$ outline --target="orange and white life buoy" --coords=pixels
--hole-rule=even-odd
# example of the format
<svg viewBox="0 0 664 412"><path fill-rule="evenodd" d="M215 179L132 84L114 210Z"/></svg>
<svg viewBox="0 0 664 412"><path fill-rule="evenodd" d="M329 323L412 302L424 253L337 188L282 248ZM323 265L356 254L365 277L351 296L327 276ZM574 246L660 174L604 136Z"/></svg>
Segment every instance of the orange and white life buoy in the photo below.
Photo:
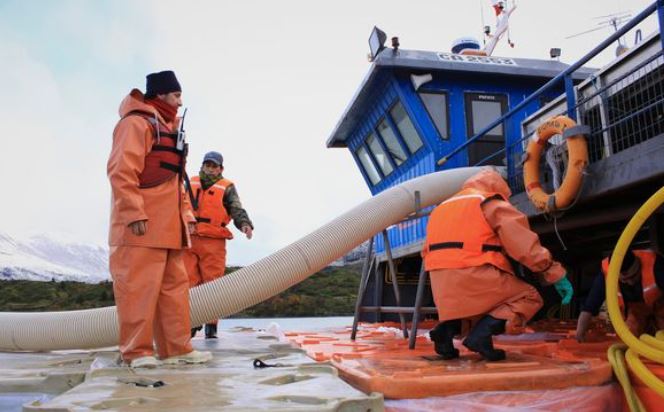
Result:
<svg viewBox="0 0 664 412"><path fill-rule="evenodd" d="M579 126L571 119L566 116L558 116L548 120L540 125L526 149L526 155L523 167L524 183L528 197L537 209L548 212L562 209L571 205L576 197L581 187L584 171L588 163L588 151L584 133L587 133L588 127ZM540 183L540 172L539 165L542 152L549 138L560 133L567 141L569 156L569 163L561 186L553 194L549 194L544 191Z"/></svg>

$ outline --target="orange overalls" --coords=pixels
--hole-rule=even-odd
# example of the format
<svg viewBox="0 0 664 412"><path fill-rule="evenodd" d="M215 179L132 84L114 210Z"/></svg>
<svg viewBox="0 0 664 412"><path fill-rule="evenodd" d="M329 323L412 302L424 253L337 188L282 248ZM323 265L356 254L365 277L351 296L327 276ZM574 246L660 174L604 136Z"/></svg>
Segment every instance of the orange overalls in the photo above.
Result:
<svg viewBox="0 0 664 412"><path fill-rule="evenodd" d="M135 89L122 102L119 110L121 119L114 130L112 150L108 161L107 172L112 187L112 205L109 236L110 254L109 264L112 277L120 330L119 345L123 360L128 363L135 358L154 355L153 338L156 343L158 357L166 358L191 352L188 285L186 272L182 258L183 250L189 243L187 223L195 221L184 195L183 184L176 173L166 180L147 187L141 187L141 176L152 176L149 164L146 160L155 147L163 142L157 142L154 126L142 116L128 114L136 111L153 114L161 130L175 130L176 124L168 124L153 107L144 103L142 93ZM142 236L135 236L128 225L139 220L147 220L147 232Z"/></svg>
<svg viewBox="0 0 664 412"><path fill-rule="evenodd" d="M561 265L553 260L548 250L541 246L537 234L531 231L526 217L507 201L511 193L505 181L495 171L485 170L466 180L461 191L435 208L429 219L426 240L422 253L426 268L430 273L432 290L440 322L456 319L462 319L487 314L507 321L506 329L510 332L518 331L543 306L542 298L534 287L516 277L506 255L518 261L536 273L541 273L545 282L551 284L563 277L565 272Z"/></svg>
<svg viewBox="0 0 664 412"><path fill-rule="evenodd" d="M226 266L226 240L234 237L227 227L231 219L223 204L223 199L227 188L233 184L230 180L221 179L205 190L201 187L200 178L196 176L191 179L191 189L198 206L194 212L196 220L196 233L191 237L192 247L185 251L184 259L188 274L190 288L195 286L212 281L224 275ZM212 320L207 324L216 325L218 320Z"/></svg>

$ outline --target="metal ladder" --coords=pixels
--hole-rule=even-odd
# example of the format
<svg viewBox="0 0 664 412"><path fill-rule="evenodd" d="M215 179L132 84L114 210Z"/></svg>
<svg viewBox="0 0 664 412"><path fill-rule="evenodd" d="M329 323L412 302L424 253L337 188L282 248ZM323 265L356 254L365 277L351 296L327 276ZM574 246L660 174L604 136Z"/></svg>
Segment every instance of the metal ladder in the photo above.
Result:
<svg viewBox="0 0 664 412"><path fill-rule="evenodd" d="M366 258L363 264L362 273L356 302L351 337L351 341L356 339L360 314L369 312L378 313L399 313L400 324L404 339L409 338L409 349L414 349L416 340L418 322L422 313L437 313L436 307L422 307L422 303L428 272L425 271L423 261L420 269L414 306L408 307L401 306L401 298L399 286L397 279L395 265L393 260L391 246L386 228L382 232L387 260L386 268L389 272L395 298L396 306L382 306L379 302L379 306L361 306L367 290L368 282L371 276L378 277L378 262L373 250L374 244L374 236L370 239ZM415 213L398 223L401 223L427 216L429 212L424 213L420 212L420 192L415 191ZM407 327L405 314L412 314L412 321L410 334ZM378 286L378 278L375 282Z"/></svg>

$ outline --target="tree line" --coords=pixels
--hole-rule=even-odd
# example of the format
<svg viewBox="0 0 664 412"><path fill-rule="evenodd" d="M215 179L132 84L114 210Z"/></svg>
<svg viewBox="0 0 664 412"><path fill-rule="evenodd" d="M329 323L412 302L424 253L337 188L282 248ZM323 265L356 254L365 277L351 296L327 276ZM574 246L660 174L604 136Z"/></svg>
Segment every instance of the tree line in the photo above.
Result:
<svg viewBox="0 0 664 412"><path fill-rule="evenodd" d="M245 310L233 316L247 318L317 316L335 316L352 315L360 278L360 269L357 265L341 267L328 267L278 295ZM26 312L76 310L110 306L114 306L113 287L110 281L93 284L69 281L57 282L53 281L49 282L18 280L0 280L0 311L19 311ZM227 269L229 274L239 269L239 267L232 267Z"/></svg>

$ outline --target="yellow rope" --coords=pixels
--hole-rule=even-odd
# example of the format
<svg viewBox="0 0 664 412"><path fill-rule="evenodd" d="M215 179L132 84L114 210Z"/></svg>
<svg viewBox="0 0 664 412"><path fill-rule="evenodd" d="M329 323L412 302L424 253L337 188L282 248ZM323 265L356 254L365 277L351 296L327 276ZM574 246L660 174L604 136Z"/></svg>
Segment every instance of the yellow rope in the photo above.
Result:
<svg viewBox="0 0 664 412"><path fill-rule="evenodd" d="M645 412L645 409L635 392L631 384L629 376L626 368L624 352L627 348L627 346L623 344L613 344L608 351L608 359L614 371L615 375L622 387L628 405L631 412Z"/></svg>

